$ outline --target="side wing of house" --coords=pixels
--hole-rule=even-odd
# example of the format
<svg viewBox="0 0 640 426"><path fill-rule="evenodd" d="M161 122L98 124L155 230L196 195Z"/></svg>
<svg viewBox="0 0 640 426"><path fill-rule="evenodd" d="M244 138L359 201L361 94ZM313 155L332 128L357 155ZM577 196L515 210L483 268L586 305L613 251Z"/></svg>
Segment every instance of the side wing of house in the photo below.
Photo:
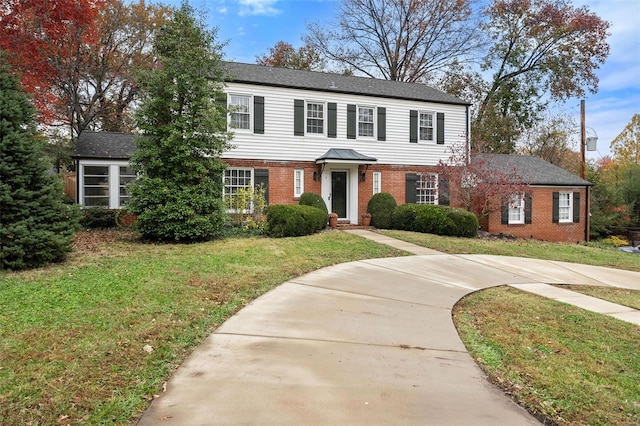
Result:
<svg viewBox="0 0 640 426"><path fill-rule="evenodd" d="M494 155L488 164L492 167L517 170L519 174L528 185L529 191L525 194L513 194L508 200L502 200L502 210L490 215L483 224L486 231L496 234L504 234L518 237L572 243L589 240L590 183L576 176L538 158L527 156L508 156Z"/></svg>
<svg viewBox="0 0 640 426"><path fill-rule="evenodd" d="M233 148L222 156L229 165L225 181L225 196L232 196L238 188L259 184L267 186L269 204L294 204L303 192L313 192L322 196L330 211L336 212L342 220L357 224L372 195L379 192L390 192L398 203L411 202L434 203L447 199L443 193L447 182L438 182L436 167L440 160L448 160L454 146L467 143L468 121L466 104L437 102L359 93L348 93L310 88L282 87L272 85L230 81L226 87L230 131L234 132ZM359 84L366 84L368 79L351 77Z"/></svg>
<svg viewBox="0 0 640 426"><path fill-rule="evenodd" d="M126 186L130 182L135 179L135 174L129 166L129 159L135 148L132 134L105 132L90 132L86 131L80 135L74 156L76 167L76 191L77 197L76 202L86 208L102 208L117 209L123 207L130 198Z"/></svg>

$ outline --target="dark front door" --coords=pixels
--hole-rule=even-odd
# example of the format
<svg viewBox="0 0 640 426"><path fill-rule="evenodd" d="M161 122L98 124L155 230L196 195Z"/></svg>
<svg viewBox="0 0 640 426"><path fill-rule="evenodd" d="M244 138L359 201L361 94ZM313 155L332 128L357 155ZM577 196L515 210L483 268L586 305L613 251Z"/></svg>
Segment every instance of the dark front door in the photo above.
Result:
<svg viewBox="0 0 640 426"><path fill-rule="evenodd" d="M331 211L337 213L339 218L347 218L347 171L332 171L331 176Z"/></svg>

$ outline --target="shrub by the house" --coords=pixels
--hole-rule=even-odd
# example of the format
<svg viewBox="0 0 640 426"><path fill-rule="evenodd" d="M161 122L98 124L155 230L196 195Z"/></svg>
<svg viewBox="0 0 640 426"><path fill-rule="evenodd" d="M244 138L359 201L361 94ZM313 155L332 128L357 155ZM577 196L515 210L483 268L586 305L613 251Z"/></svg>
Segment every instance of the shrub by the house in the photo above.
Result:
<svg viewBox="0 0 640 426"><path fill-rule="evenodd" d="M327 222L327 213L319 208L303 205L272 205L267 208L267 234L272 237L290 237L308 235L312 234L324 228Z"/></svg>
<svg viewBox="0 0 640 426"><path fill-rule="evenodd" d="M393 212L397 206L397 203L391 194L384 192L373 195L369 202L367 208L367 212L371 214L371 225L378 228L385 229L390 229L392 226L392 216Z"/></svg>
<svg viewBox="0 0 640 426"><path fill-rule="evenodd" d="M326 204L322 198L322 197L314 193L306 192L301 195L299 201L299 205L305 205L314 207L319 208L327 214L329 213Z"/></svg>
<svg viewBox="0 0 640 426"><path fill-rule="evenodd" d="M477 217L472 213L462 209L445 206L426 204L404 204L397 207L392 214L393 226L395 229L449 236L468 237L474 237L477 235L478 223Z"/></svg>
<svg viewBox="0 0 640 426"><path fill-rule="evenodd" d="M113 209L91 208L86 208L81 211L81 215L80 224L83 229L107 229L116 227L117 223L116 219L117 211Z"/></svg>

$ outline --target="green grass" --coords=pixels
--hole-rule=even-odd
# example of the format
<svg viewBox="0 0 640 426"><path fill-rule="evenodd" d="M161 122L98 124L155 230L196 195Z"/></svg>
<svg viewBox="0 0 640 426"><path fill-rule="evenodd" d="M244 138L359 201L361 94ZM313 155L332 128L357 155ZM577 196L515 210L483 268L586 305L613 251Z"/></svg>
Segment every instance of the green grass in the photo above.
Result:
<svg viewBox="0 0 640 426"><path fill-rule="evenodd" d="M493 382L503 389L530 412L546 420L549 424L574 425L630 425L640 423L640 328L635 325L508 287L498 287L481 291L466 297L456 305L453 315L458 330L470 353L485 371Z"/></svg>
<svg viewBox="0 0 640 426"><path fill-rule="evenodd" d="M402 231L380 231L385 235L450 254L482 254L511 256L542 259L571 262L622 269L640 272L640 255L626 253L613 248L603 247L596 244L570 244L547 242L536 240L527 240L521 239L517 240L456 238Z"/></svg>
<svg viewBox="0 0 640 426"><path fill-rule="evenodd" d="M139 243L131 233L111 232L80 233L77 243L79 250L66 263L42 269L0 275L0 423L42 425L61 424L131 424L161 389L162 384L189 353L214 329L248 302L272 288L294 277L328 265L361 259L402 255L399 251L341 232L330 232L292 239L238 238L188 245L159 245Z"/></svg>
<svg viewBox="0 0 640 426"><path fill-rule="evenodd" d="M134 234L120 231L81 233L76 241L77 250L66 263L42 269L0 275L0 424L48 425L53 424L132 424L162 388L162 384L194 348L220 324L253 299L285 281L320 267L360 259L401 255L405 254L343 232L329 232L292 239L234 238L199 244L184 245L139 243ZM494 381L530 411L555 424L640 424L640 327L510 288L496 288L469 295L455 307L454 320L468 349ZM448 253L483 253L568 261L640 271L640 257L596 246L547 243L535 241L480 240L386 231L388 235ZM580 287L576 290L632 307L640 307L640 292L605 288Z"/></svg>
<svg viewBox="0 0 640 426"><path fill-rule="evenodd" d="M455 324L466 347L491 380L530 412L542 419L548 424L569 425L640 425L640 327L632 324L508 287L499 287L476 292L467 296L455 306L453 314ZM399 231L382 231L386 235L450 254L490 254L573 262L636 271L640 271L640 257L596 244L565 244L526 240L488 240L455 238ZM562 287L640 310L640 291L605 287L565 285Z"/></svg>

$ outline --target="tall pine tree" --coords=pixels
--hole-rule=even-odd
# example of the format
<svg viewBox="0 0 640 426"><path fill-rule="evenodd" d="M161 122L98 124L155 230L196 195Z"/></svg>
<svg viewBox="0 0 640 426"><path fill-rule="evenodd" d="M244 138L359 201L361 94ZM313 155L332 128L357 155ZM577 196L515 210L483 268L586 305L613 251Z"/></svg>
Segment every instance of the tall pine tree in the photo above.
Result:
<svg viewBox="0 0 640 426"><path fill-rule="evenodd" d="M220 234L226 216L222 198L223 173L225 166L220 156L229 145L230 135L226 130L226 110L216 99L223 98L223 65L221 59L221 45L216 42L216 32L207 30L202 22L195 19L193 9L184 2L180 9L176 10L170 22L160 30L154 44L153 53L157 60L157 68L141 74L139 82L145 96L136 119L137 127L143 131L136 141L138 149L131 161L140 177L130 186L131 196L127 209L138 216L137 227L144 237L155 240L185 242L211 239Z"/></svg>
<svg viewBox="0 0 640 426"><path fill-rule="evenodd" d="M34 106L23 91L0 51L0 269L23 269L42 266L50 262L61 261L71 249L72 239L78 225L78 213L74 206L63 204L63 196L60 179L48 172L50 165L45 156L42 144L37 136Z"/></svg>

